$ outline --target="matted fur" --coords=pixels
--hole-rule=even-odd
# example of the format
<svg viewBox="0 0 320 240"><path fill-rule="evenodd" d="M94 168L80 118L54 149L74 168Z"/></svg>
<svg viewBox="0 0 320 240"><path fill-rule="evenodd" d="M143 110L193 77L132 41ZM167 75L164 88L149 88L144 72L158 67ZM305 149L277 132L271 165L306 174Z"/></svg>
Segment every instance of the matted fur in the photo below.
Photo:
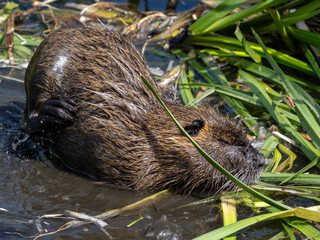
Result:
<svg viewBox="0 0 320 240"><path fill-rule="evenodd" d="M103 29L79 28L60 30L49 36L38 48L27 69L25 80L27 103L25 114L25 121L28 125L28 119L35 114L48 99L71 98L76 104L76 113L73 125L52 136L51 150L69 167L119 186L127 188L153 190L160 190L171 186L181 192L202 191L215 191L224 186L227 181L222 175L203 159L193 146L180 132L141 80L140 76L147 78L160 95L163 95L149 71L142 54L122 36ZM203 107L192 109L164 99L168 106L182 126L187 126L197 119L204 121L204 126L194 138L202 148L225 168L248 184L256 179L262 168L263 157L250 145L241 126L222 117L210 107Z"/></svg>

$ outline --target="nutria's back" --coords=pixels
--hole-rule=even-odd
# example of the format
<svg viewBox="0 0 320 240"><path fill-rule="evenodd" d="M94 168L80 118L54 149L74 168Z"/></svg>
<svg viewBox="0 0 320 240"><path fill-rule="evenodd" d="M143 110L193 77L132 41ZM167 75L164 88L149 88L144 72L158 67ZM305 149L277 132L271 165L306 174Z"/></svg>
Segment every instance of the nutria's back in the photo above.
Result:
<svg viewBox="0 0 320 240"><path fill-rule="evenodd" d="M27 69L25 80L27 96L27 104L25 114L25 130L33 134L44 134L52 140L51 149L67 165L73 169L126 188L157 190L172 186L182 191L203 190L215 190L223 185L226 181L215 169L204 160L172 122L142 81L140 76L147 78L161 95L161 92L150 73L142 55L135 47L121 36L103 29L79 28L61 30L50 35L38 48ZM224 167L247 182L254 180L262 169L263 158L248 142L241 127L222 117L210 108L193 109L184 107L176 103L164 100L182 125L207 152Z"/></svg>

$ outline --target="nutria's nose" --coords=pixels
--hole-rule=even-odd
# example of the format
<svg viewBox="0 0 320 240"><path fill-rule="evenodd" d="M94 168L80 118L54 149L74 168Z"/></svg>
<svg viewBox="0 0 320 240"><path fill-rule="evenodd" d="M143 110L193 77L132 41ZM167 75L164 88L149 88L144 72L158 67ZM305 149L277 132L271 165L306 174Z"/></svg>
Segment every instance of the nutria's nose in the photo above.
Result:
<svg viewBox="0 0 320 240"><path fill-rule="evenodd" d="M249 162L250 160L252 164L258 168L263 168L266 164L266 162L264 158L255 148L250 145L248 146L244 147L242 151L245 155Z"/></svg>

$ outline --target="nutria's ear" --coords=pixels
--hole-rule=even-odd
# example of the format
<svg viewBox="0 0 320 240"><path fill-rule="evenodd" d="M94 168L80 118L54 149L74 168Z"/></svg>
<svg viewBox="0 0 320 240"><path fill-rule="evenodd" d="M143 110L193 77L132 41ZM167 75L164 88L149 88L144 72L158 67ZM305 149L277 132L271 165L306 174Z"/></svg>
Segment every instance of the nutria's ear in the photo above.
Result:
<svg viewBox="0 0 320 240"><path fill-rule="evenodd" d="M199 119L195 120L191 123L192 124L184 127L184 128L189 135L193 137L196 137L199 133L200 129L202 129L204 127L205 123L203 120Z"/></svg>

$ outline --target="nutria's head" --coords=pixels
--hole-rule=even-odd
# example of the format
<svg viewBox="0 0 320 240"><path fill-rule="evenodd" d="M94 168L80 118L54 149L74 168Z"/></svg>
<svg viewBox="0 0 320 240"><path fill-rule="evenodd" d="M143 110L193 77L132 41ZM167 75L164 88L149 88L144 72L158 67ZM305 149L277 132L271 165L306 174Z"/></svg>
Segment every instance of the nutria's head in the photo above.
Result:
<svg viewBox="0 0 320 240"><path fill-rule="evenodd" d="M223 117L211 108L204 107L197 109L192 109L173 105L169 108L183 127L204 150L218 163L232 174L242 181L247 184L253 183L258 177L262 170L265 162L263 157L250 143L247 138L244 130L240 124L237 124ZM191 143L184 137L171 120L163 114L150 114L148 122L153 124L150 131L149 140L152 142L154 158L161 159L160 163L161 167L156 170L164 169L161 180L163 185L176 185L176 190L185 192L198 191L206 191L229 190L235 185L230 182L201 156Z"/></svg>

